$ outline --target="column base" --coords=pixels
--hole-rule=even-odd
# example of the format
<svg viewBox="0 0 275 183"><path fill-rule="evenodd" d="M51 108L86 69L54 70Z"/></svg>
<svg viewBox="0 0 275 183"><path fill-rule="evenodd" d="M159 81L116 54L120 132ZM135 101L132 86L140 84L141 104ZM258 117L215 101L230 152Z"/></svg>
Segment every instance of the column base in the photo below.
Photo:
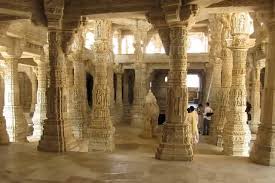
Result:
<svg viewBox="0 0 275 183"><path fill-rule="evenodd" d="M164 126L162 138L162 141L156 151L155 158L160 160L179 161L192 161L193 159L192 139L191 130L189 125L177 124L170 124L168 123L164 125Z"/></svg>
<svg viewBox="0 0 275 183"><path fill-rule="evenodd" d="M131 126L135 127L136 128L140 128L142 129L144 125L143 112L143 108L139 105L135 104L137 105L133 105L131 112Z"/></svg>
<svg viewBox="0 0 275 183"><path fill-rule="evenodd" d="M244 137L232 137L229 139L224 139L223 151L225 155L230 156L249 156L249 142L243 142L243 140L239 141L238 140L238 139L242 139Z"/></svg>
<svg viewBox="0 0 275 183"><path fill-rule="evenodd" d="M26 119L25 118L22 107L20 106L5 106L4 109L4 114L6 121L7 132L9 137L9 141L12 142L21 142L19 143L27 142L28 124Z"/></svg>
<svg viewBox="0 0 275 183"><path fill-rule="evenodd" d="M36 103L36 106L34 114L32 119L33 125L33 132L31 137L32 141L39 141L41 138L41 136L43 132L43 128L44 120L48 119L47 118L46 115L46 111L42 111L38 105ZM45 108L47 107L42 107Z"/></svg>
<svg viewBox="0 0 275 183"><path fill-rule="evenodd" d="M37 148L39 150L37 151L52 152L60 152L73 151L77 150L78 145L71 132L71 128L67 125L63 125L66 123L62 120L56 121L51 121L47 119L44 124L43 135L42 135Z"/></svg>
<svg viewBox="0 0 275 183"><path fill-rule="evenodd" d="M275 126L271 127L272 128L261 126L259 127L259 131L257 135L256 141L253 146L250 156L250 158L254 163L270 166L275 166L275 146L274 148L275 140Z"/></svg>
<svg viewBox="0 0 275 183"><path fill-rule="evenodd" d="M88 147L88 151L99 151L108 152L112 152L115 148L114 138L115 128L113 127L109 129L96 128L90 127L87 132L88 132L88 136L89 142Z"/></svg>
<svg viewBox="0 0 275 183"><path fill-rule="evenodd" d="M249 128L247 124L239 124L241 125L236 125L224 128L224 132L223 139L224 143L223 144L224 154L230 156L248 156L249 154L249 144L251 140L251 134Z"/></svg>
<svg viewBox="0 0 275 183"><path fill-rule="evenodd" d="M69 119L70 123L71 121L72 126L72 130L73 134L76 139L83 139L83 125L85 121L85 119L81 118L75 118L73 119Z"/></svg>
<svg viewBox="0 0 275 183"><path fill-rule="evenodd" d="M31 137L32 141L39 141L41 138L43 131L43 126L44 120L33 120L34 125L33 126L33 132Z"/></svg>
<svg viewBox="0 0 275 183"><path fill-rule="evenodd" d="M223 136L219 134L213 134L213 135L210 140L210 143L219 147L222 147L223 143Z"/></svg>

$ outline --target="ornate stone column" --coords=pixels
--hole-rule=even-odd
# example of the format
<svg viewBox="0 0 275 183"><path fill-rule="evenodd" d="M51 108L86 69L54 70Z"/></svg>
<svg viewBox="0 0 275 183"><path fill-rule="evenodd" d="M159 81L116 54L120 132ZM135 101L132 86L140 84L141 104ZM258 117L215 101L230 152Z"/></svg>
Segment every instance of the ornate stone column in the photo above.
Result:
<svg viewBox="0 0 275 183"><path fill-rule="evenodd" d="M70 101L71 106L68 106L68 120L72 123L72 127L73 133L76 138L81 139L83 138L83 130L84 125L87 121L86 100L87 102L86 95L86 82L85 84L86 79L85 66L81 59L78 55L71 55L71 59L73 63L73 84L72 82Z"/></svg>
<svg viewBox="0 0 275 183"><path fill-rule="evenodd" d="M260 123L260 116L261 110L260 101L261 93L260 95L261 89L261 85L260 76L261 70L263 67L265 60L255 60L254 67L252 73L252 79L251 98L251 105L252 107L251 112L251 116L250 129L252 134L256 134L258 130L258 127Z"/></svg>
<svg viewBox="0 0 275 183"><path fill-rule="evenodd" d="M121 123L123 119L123 109L122 92L122 78L123 72L120 70L116 72L116 108L115 106L116 110L116 113L117 119L116 119L118 123Z"/></svg>
<svg viewBox="0 0 275 183"><path fill-rule="evenodd" d="M232 81L232 72L233 62L232 53L230 49L229 50L227 42L231 37L230 30L231 30L230 26L231 22L231 15L229 14L222 14L221 16L222 26L223 24L222 33L222 45L221 56L222 62L221 83L221 88L219 94L219 102L220 102L217 116L219 116L216 126L216 130L214 136L214 143L218 145L217 146L221 147L223 142L222 136L223 134L223 129L224 125L226 122L226 113L227 115L229 105L228 104L229 97L229 93Z"/></svg>
<svg viewBox="0 0 275 183"><path fill-rule="evenodd" d="M62 42L64 38L64 34L61 29L62 21L63 17L64 3L63 1L44 1L44 7L46 16L47 16L49 52L49 67L50 71L48 76L50 80L49 85L46 92L47 110L46 115L47 119L44 120L43 129L43 133L39 142L38 147L38 151L61 152L72 150L77 147L77 145L72 133L71 124L64 119L64 107L66 104L63 97L65 88L65 81L64 64L65 58L63 50L61 45L65 46L67 42Z"/></svg>
<svg viewBox="0 0 275 183"><path fill-rule="evenodd" d="M123 103L124 105L128 105L129 103L128 92L129 92L128 88L129 90L129 85L128 87L129 83L127 82L129 82L127 73L128 72L124 71L123 76Z"/></svg>
<svg viewBox="0 0 275 183"><path fill-rule="evenodd" d="M43 134L40 141L39 140L38 150L43 151L58 152L62 152L66 151L71 150L77 146L72 134L72 131L70 123L64 119L64 105L67 105L64 101L63 94L65 88L64 67L63 67L65 59L64 54L61 48L61 36L62 32L60 32L54 29L52 30L50 29L48 34L49 50L49 61L50 73L49 71L50 81L49 86L46 93L47 109L46 114L47 118L44 122L43 129Z"/></svg>
<svg viewBox="0 0 275 183"><path fill-rule="evenodd" d="M109 88L107 83L108 73L108 62L110 58L110 43L109 39L111 39L111 22L107 20L96 20L95 27L95 45L94 43L95 51L95 73L93 93L93 100L92 119L88 127L88 131L89 145L88 147L89 151L97 150L100 151L111 151L115 148L114 139L114 135L115 129L112 123L110 113L110 101Z"/></svg>
<svg viewBox="0 0 275 183"><path fill-rule="evenodd" d="M143 112L144 99L147 93L146 90L146 65L143 61L144 53L143 42L144 44L147 35L146 28L139 24L142 24L138 22L137 24L137 28L135 31L135 45L134 43L135 51L135 58L136 56L135 63L135 71L134 92L134 98L133 105L131 113L132 116L131 125L135 127L142 128L143 128Z"/></svg>
<svg viewBox="0 0 275 183"><path fill-rule="evenodd" d="M8 133L10 142L26 142L27 133L28 125L24 115L22 107L20 103L20 96L18 77L18 63L22 53L22 40L13 39L13 48L10 48L5 51L1 52L1 53L5 60L5 74L4 78L5 86L5 102L4 110L3 114L4 114L6 120L7 132Z"/></svg>
<svg viewBox="0 0 275 183"><path fill-rule="evenodd" d="M275 166L275 109L274 105L275 95L275 61L274 63L275 55L275 22L274 11L273 13L273 17L267 17L268 21L265 22L268 28L269 40L267 56L266 62L265 77L265 84L263 100L263 107L261 111L261 123L259 126L257 135L256 140L253 147L251 152L250 157L254 162L265 165L270 165ZM275 5L275 1L273 4L273 12Z"/></svg>
<svg viewBox="0 0 275 183"><path fill-rule="evenodd" d="M6 128L6 121L3 115L3 114L2 110L3 112L4 100L4 86L3 73L0 73L1 77L0 75L0 145L5 145L9 144L9 138Z"/></svg>
<svg viewBox="0 0 275 183"><path fill-rule="evenodd" d="M116 103L118 106L122 106L123 105L122 98L122 74L124 73L120 72L117 72L116 74L117 78L116 91Z"/></svg>
<svg viewBox="0 0 275 183"><path fill-rule="evenodd" d="M210 46L209 61L212 66L212 72L210 90L209 101L210 105L214 112L210 126L210 134L212 138L212 141L216 144L217 129L218 123L220 116L220 101L221 79L222 62L221 57L221 33L222 29L221 16L220 14L211 14L209 18L211 35Z"/></svg>
<svg viewBox="0 0 275 183"><path fill-rule="evenodd" d="M186 82L187 72L187 27L179 24L180 25L174 25L170 27L170 41L171 39L170 48L170 69L168 79L168 111L167 109L168 118L166 123L163 128L163 134L161 142L157 149L156 156L157 159L170 160L186 160L191 161L193 158L193 153L191 139L190 140L191 133L191 129L189 125L185 122L187 110L188 96L187 86Z"/></svg>
<svg viewBox="0 0 275 183"><path fill-rule="evenodd" d="M118 54L122 54L122 31L120 30L118 30Z"/></svg>
<svg viewBox="0 0 275 183"><path fill-rule="evenodd" d="M210 90L212 81L212 74L213 70L212 68L212 64L206 63L205 66L205 87L203 99L204 104L209 101Z"/></svg>
<svg viewBox="0 0 275 183"><path fill-rule="evenodd" d="M41 134L42 136L44 120L47 118L46 115L47 102L46 100L47 80L48 65L47 58L44 60L36 59L35 57L35 60L38 64L37 71L36 69L38 85L37 90L37 102L35 106L35 111L32 119L33 123L33 129L34 127L32 138L40 140Z"/></svg>
<svg viewBox="0 0 275 183"><path fill-rule="evenodd" d="M37 101L37 86L38 88L37 83L37 78L35 74L35 73L32 72L31 75L30 80L31 78L32 88L32 101L30 109L30 113L34 113L35 109L35 104L37 103L36 99Z"/></svg>
<svg viewBox="0 0 275 183"><path fill-rule="evenodd" d="M197 5L189 5L175 4L171 10L170 1L163 1L163 7L165 14L165 21L169 24L170 40L170 49L166 50L170 57L170 69L168 77L167 106L167 121L163 127L163 132L161 141L156 152L156 158L163 160L178 160L189 161L193 160L192 137L191 125L186 121L188 101L188 91L186 79L187 77L187 42L188 30L192 25L198 9ZM179 14L179 12L186 12L183 14ZM168 38L169 35L165 34Z"/></svg>
<svg viewBox="0 0 275 183"><path fill-rule="evenodd" d="M146 72L145 74L146 66L146 65L142 63L137 63L135 69L135 73L134 92L134 98L133 105L131 113L132 118L131 123L131 125L135 127L142 128L143 126L143 113L142 111L144 102L144 98L146 94L146 84L145 80Z"/></svg>
<svg viewBox="0 0 275 183"><path fill-rule="evenodd" d="M229 95L229 103L227 115L226 114L227 121L224 128L224 142L223 146L225 155L239 156L243 156L248 155L249 148L249 144L251 137L250 131L247 122L247 117L245 112L246 106L246 89L245 85L246 81L246 67L247 51L251 44L249 37L249 28L250 24L249 19L249 13L235 13L232 17L232 34L233 38L231 48L233 56L232 82Z"/></svg>

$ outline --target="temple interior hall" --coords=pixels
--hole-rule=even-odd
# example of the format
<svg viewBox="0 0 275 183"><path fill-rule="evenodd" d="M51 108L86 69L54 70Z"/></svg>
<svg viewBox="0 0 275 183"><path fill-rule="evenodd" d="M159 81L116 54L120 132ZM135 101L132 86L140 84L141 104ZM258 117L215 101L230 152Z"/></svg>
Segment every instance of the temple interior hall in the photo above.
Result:
<svg viewBox="0 0 275 183"><path fill-rule="evenodd" d="M275 183L275 0L99 0L0 0L0 112L0 183L175 183Z"/></svg>

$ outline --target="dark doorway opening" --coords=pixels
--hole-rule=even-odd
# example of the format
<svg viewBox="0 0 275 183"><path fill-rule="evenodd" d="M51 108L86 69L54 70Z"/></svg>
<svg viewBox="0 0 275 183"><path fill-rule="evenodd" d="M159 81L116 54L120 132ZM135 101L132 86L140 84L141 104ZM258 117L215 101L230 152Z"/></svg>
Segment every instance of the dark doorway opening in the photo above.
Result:
<svg viewBox="0 0 275 183"><path fill-rule="evenodd" d="M89 107L92 108L93 98L93 86L94 82L93 77L91 74L87 73L86 74L86 80L87 94L87 98Z"/></svg>
<svg viewBox="0 0 275 183"><path fill-rule="evenodd" d="M158 121L158 125L161 125L165 122L166 118L165 114L159 114Z"/></svg>

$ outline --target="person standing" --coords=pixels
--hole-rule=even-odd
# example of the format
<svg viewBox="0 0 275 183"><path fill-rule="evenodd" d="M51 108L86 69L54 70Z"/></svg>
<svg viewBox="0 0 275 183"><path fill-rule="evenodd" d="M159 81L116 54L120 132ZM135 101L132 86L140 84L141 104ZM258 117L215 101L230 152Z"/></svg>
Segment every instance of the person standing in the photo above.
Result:
<svg viewBox="0 0 275 183"><path fill-rule="evenodd" d="M189 114L191 119L190 122L191 122L192 134L192 138L193 144L197 144L199 141L198 123L198 115L196 110L195 112L195 108L192 106L191 105L189 109L190 113Z"/></svg>
<svg viewBox="0 0 275 183"><path fill-rule="evenodd" d="M207 102L204 110L203 117L204 118L203 125L203 135L209 135L209 131L210 127L211 116L213 115L213 111L212 108L211 108L209 103Z"/></svg>

